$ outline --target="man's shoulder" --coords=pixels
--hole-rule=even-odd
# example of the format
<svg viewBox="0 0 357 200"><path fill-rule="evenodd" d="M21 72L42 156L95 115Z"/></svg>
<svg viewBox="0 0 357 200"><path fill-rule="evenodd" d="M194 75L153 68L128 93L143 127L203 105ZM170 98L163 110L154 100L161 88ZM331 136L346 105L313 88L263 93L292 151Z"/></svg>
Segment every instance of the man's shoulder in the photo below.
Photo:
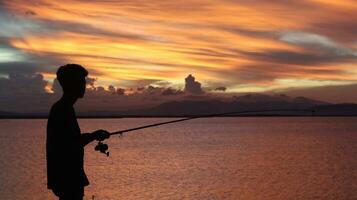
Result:
<svg viewBox="0 0 357 200"><path fill-rule="evenodd" d="M63 106L60 102L61 101L58 101L54 103L51 108L50 113L52 113L56 112L60 110L62 110Z"/></svg>
<svg viewBox="0 0 357 200"><path fill-rule="evenodd" d="M63 114L64 113L68 112L69 109L68 106L61 101L58 101L52 105L50 112L50 116L59 115Z"/></svg>

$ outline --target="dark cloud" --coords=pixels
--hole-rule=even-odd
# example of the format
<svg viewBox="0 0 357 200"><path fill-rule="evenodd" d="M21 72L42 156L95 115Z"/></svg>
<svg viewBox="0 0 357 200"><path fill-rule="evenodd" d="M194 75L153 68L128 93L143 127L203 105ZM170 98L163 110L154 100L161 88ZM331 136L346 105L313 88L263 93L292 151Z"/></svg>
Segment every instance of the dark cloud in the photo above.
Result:
<svg viewBox="0 0 357 200"><path fill-rule="evenodd" d="M10 42L11 38L9 37L4 36L0 36L0 47L3 48L10 48L11 50L12 46Z"/></svg>
<svg viewBox="0 0 357 200"><path fill-rule="evenodd" d="M170 87L165 89L164 90L162 93L162 95L179 95L183 94L183 91L181 90L177 90Z"/></svg>
<svg viewBox="0 0 357 200"><path fill-rule="evenodd" d="M145 87L139 87L138 86L137 91L141 91L145 90Z"/></svg>
<svg viewBox="0 0 357 200"><path fill-rule="evenodd" d="M346 70L333 68L320 67L316 66L313 67L304 65L291 65L275 63L268 64L265 63L246 65L240 65L233 68L229 70L223 70L215 71L213 68L206 72L212 74L218 73L216 74L225 78L224 83L225 87L229 87L236 88L240 85L244 85L249 84L253 86L263 86L275 84L274 83L275 80L283 78L290 79L298 79L302 77L312 79L320 80L324 80L324 76L334 77L333 80L338 81L344 81L353 78L353 74ZM220 87L223 84L220 82L213 82L208 85L212 88ZM228 81L233 80L235 81Z"/></svg>
<svg viewBox="0 0 357 200"><path fill-rule="evenodd" d="M176 50L172 50L170 51L181 53L186 53L184 54L203 56L212 57L227 58L231 58L238 55L237 54L235 51L232 51L232 53L227 53L227 49L223 49L226 51L219 51L219 49L215 50L206 48L188 48L185 50L180 50L182 49ZM187 67L192 67L194 66L187 65Z"/></svg>
<svg viewBox="0 0 357 200"><path fill-rule="evenodd" d="M66 58L61 55L53 54L48 54L44 53L38 54L24 51L15 47L11 45L10 41L14 39L20 39L18 38L14 38L0 37L0 56L1 54L0 61L0 74L21 73L55 73L58 67L68 62Z"/></svg>
<svg viewBox="0 0 357 200"><path fill-rule="evenodd" d="M10 73L8 78L0 78L0 110L18 112L31 112L36 113L40 112L44 113L47 111L52 99L50 94L45 89L48 84L43 78L42 74L34 73L35 74L23 73Z"/></svg>
<svg viewBox="0 0 357 200"><path fill-rule="evenodd" d="M10 73L8 79L4 78L0 79L1 84L0 85L1 88L0 91L3 94L12 94L12 93L28 95L29 94L42 94L46 92L45 89L48 83L43 79L43 75L41 74L32 74Z"/></svg>
<svg viewBox="0 0 357 200"><path fill-rule="evenodd" d="M221 91L225 92L227 88L223 86L221 86L216 88L215 87L215 91Z"/></svg>
<svg viewBox="0 0 357 200"><path fill-rule="evenodd" d="M26 15L33 16L37 15L37 13L33 11L29 10L30 11L26 11L25 14Z"/></svg>
<svg viewBox="0 0 357 200"><path fill-rule="evenodd" d="M29 74L39 72L51 72L51 73L55 72L56 68L57 68L50 64L39 63L33 62L0 62L0 74L20 73L24 73Z"/></svg>
<svg viewBox="0 0 357 200"><path fill-rule="evenodd" d="M268 49L263 52L245 52L241 51L240 54L250 59L255 59L253 60L264 62L262 61L275 63L279 64L282 63L286 64L307 65L314 65L330 63L335 63L343 61L351 61L355 59L347 56L339 56L331 54L318 52L307 52L303 53L290 51L286 51L270 50Z"/></svg>
<svg viewBox="0 0 357 200"><path fill-rule="evenodd" d="M195 80L195 76L194 78L191 74L185 78L185 86L184 91L191 94L202 94L205 92L202 90L201 83Z"/></svg>
<svg viewBox="0 0 357 200"><path fill-rule="evenodd" d="M235 77L240 81L237 83L244 84L258 84L270 82L281 75L285 70L281 68L277 68L272 66L266 65L246 65L238 68L236 71L232 72L226 72L226 76L229 77Z"/></svg>
<svg viewBox="0 0 357 200"><path fill-rule="evenodd" d="M124 95L125 93L125 89L121 88L116 88L116 94L120 95Z"/></svg>
<svg viewBox="0 0 357 200"><path fill-rule="evenodd" d="M42 19L36 21L39 23L43 26L42 31L44 33L49 32L47 33L54 32L69 32L87 35L94 36L105 37L109 37L117 39L121 39L126 41L128 40L135 41L139 40L140 41L146 41L151 39L141 35L137 34L133 34L115 31L106 30L99 28L95 27L94 25L77 23L72 22L68 21L56 20L46 20Z"/></svg>
<svg viewBox="0 0 357 200"><path fill-rule="evenodd" d="M86 84L92 88L96 88L95 87L94 85L97 79L92 77L86 77Z"/></svg>
<svg viewBox="0 0 357 200"><path fill-rule="evenodd" d="M278 34L278 32L272 31L264 31L260 30L248 29L240 27L224 26L218 26L218 28L235 34L248 36L251 37L257 38L272 39L276 39Z"/></svg>
<svg viewBox="0 0 357 200"><path fill-rule="evenodd" d="M354 84L340 85L321 86L306 88L290 88L282 90L274 91L275 92L284 93L291 96L302 96L315 99L320 99L328 102L335 103L357 103L357 90L357 83Z"/></svg>
<svg viewBox="0 0 357 200"><path fill-rule="evenodd" d="M313 23L312 23L310 28L309 26L309 31L325 35L335 39L335 40L340 41L346 43L350 42L354 42L356 41L357 29L357 17L353 18L345 19L331 19ZM355 16L354 12L352 15Z"/></svg>
<svg viewBox="0 0 357 200"><path fill-rule="evenodd" d="M112 93L115 93L116 91L115 87L111 85L108 86L108 91Z"/></svg>
<svg viewBox="0 0 357 200"><path fill-rule="evenodd" d="M257 8L261 7L265 7L270 9L273 7L277 10L287 10L288 8L292 8L296 9L301 8L314 10L317 9L321 9L321 7L317 4L313 2L304 0L300 1L293 1L289 2L289 4L286 3L286 0L272 0L268 1L252 0L247 1L245 0L223 0L225 1L241 5L250 6Z"/></svg>
<svg viewBox="0 0 357 200"><path fill-rule="evenodd" d="M98 86L94 88L88 88L84 98L78 103L79 112L88 111L119 111L117 112L128 110L138 109L151 107L170 100L177 100L184 97L183 92L179 90L157 87L149 85L150 86L144 87L137 90L126 90L122 88L111 86L106 89L104 87Z"/></svg>
<svg viewBox="0 0 357 200"><path fill-rule="evenodd" d="M32 20L22 16L10 12L3 7L0 7L0 26L1 24L0 35L2 37L16 37L23 36L30 32L32 32L41 31L40 24L39 24Z"/></svg>
<svg viewBox="0 0 357 200"><path fill-rule="evenodd" d="M168 87L157 87L149 85L141 89L128 91L122 88L111 85L106 88L102 86L96 86L96 79L91 78L87 81L89 84L84 98L79 100L77 106L79 113L94 111L107 111L118 112L128 110L152 107L164 102L176 100L201 100L215 98L225 98L221 95L205 93L203 96L203 90L200 83L190 74L185 80L186 82L185 92L179 89ZM0 111L6 111L24 113L47 113L50 108L51 104L55 102L60 97L61 89L57 81L55 80L52 87L53 93L49 93L47 90L49 83L44 79L42 74L36 73L10 73L8 78L0 78ZM305 96L318 99L328 100L332 102L337 101L341 101L347 96L349 99L357 101L357 95L350 92L356 89L356 85L342 86L321 87L314 89L305 89L299 90L292 88L283 91L284 93L301 96ZM215 89L219 91L225 91L226 87L221 86ZM258 68L253 70L260 70Z"/></svg>
<svg viewBox="0 0 357 200"><path fill-rule="evenodd" d="M144 91L143 89L144 93L145 93L153 95L153 94L157 94L162 92L163 88L159 87L154 87L156 86L149 85Z"/></svg>
<svg viewBox="0 0 357 200"><path fill-rule="evenodd" d="M107 91L113 95L125 95L125 89L121 88L116 88L115 86L111 85L109 85L107 90L109 90Z"/></svg>
<svg viewBox="0 0 357 200"><path fill-rule="evenodd" d="M16 14L5 9L0 8L0 23L3 27L0 31L0 36L12 37L16 36L21 37L27 34L47 35L55 32L59 33L64 32L68 32L87 35L94 36L105 37L109 37L121 40L141 41L145 41L152 40L144 35L114 31L106 30L99 28L94 25L61 20L56 20L35 18L37 14L33 11L29 10L24 12L22 16L21 13L16 13ZM73 12L68 10L67 10L67 12Z"/></svg>

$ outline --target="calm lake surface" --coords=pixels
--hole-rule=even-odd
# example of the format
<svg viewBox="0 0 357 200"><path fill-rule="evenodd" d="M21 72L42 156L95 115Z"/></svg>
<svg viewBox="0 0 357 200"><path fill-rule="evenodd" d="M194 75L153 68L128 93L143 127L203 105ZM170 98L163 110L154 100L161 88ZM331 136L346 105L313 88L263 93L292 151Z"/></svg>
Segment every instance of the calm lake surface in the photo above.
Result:
<svg viewBox="0 0 357 200"><path fill-rule="evenodd" d="M94 194L96 200L143 199L190 199L213 200L219 199L246 200L307 200L311 199L336 200L357 200L357 118L314 118L310 117L266 118L253 118L222 118L200 119L132 132L120 138L114 137L108 140L111 156L109 157L94 151L94 143L86 146L85 168L91 183L85 190L85 199L90 200ZM57 198L46 187L45 150L45 132L46 120L0 120L0 199L9 200L52 200ZM134 118L130 119L79 119L82 132L87 132L102 128L114 131L173 119L157 118Z"/></svg>

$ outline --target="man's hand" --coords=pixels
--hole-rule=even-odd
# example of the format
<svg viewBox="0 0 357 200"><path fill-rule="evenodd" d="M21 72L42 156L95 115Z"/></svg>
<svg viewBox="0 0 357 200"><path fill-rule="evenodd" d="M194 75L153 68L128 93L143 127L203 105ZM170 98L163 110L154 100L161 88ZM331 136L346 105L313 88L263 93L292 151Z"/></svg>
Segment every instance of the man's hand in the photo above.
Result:
<svg viewBox="0 0 357 200"><path fill-rule="evenodd" d="M98 141L102 141L109 138L110 137L110 133L108 131L104 130L100 130L102 129L98 130L92 133L95 139L96 140Z"/></svg>

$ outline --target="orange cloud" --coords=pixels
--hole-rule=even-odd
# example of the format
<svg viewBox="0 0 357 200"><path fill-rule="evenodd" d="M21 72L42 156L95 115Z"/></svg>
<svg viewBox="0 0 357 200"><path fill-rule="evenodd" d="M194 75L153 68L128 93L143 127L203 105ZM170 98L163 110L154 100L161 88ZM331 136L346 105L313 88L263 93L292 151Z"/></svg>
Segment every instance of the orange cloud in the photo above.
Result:
<svg viewBox="0 0 357 200"><path fill-rule="evenodd" d="M177 86L188 73L196 74L204 84L227 86L227 91L246 91L246 85L253 92L271 89L289 87L291 82L305 81L300 87L316 86L316 82L306 81L310 80L320 81L321 85L334 83L357 82L357 75L352 70L357 61L356 38L357 28L345 29L335 24L352 27L357 18L351 14L357 12L357 8L351 0L331 1L310 0L293 2L279 1L270 2L254 1L223 1L213 0L197 1L193 0L183 1L74 1L70 0L60 1L39 1L33 4L27 1L15 0L4 4L7 9L40 25L44 31L33 30L21 37L11 38L10 43L13 47L32 54L58 56L68 62L78 63L88 67L98 78L99 84L123 84L128 81L149 80L163 80Z"/></svg>

